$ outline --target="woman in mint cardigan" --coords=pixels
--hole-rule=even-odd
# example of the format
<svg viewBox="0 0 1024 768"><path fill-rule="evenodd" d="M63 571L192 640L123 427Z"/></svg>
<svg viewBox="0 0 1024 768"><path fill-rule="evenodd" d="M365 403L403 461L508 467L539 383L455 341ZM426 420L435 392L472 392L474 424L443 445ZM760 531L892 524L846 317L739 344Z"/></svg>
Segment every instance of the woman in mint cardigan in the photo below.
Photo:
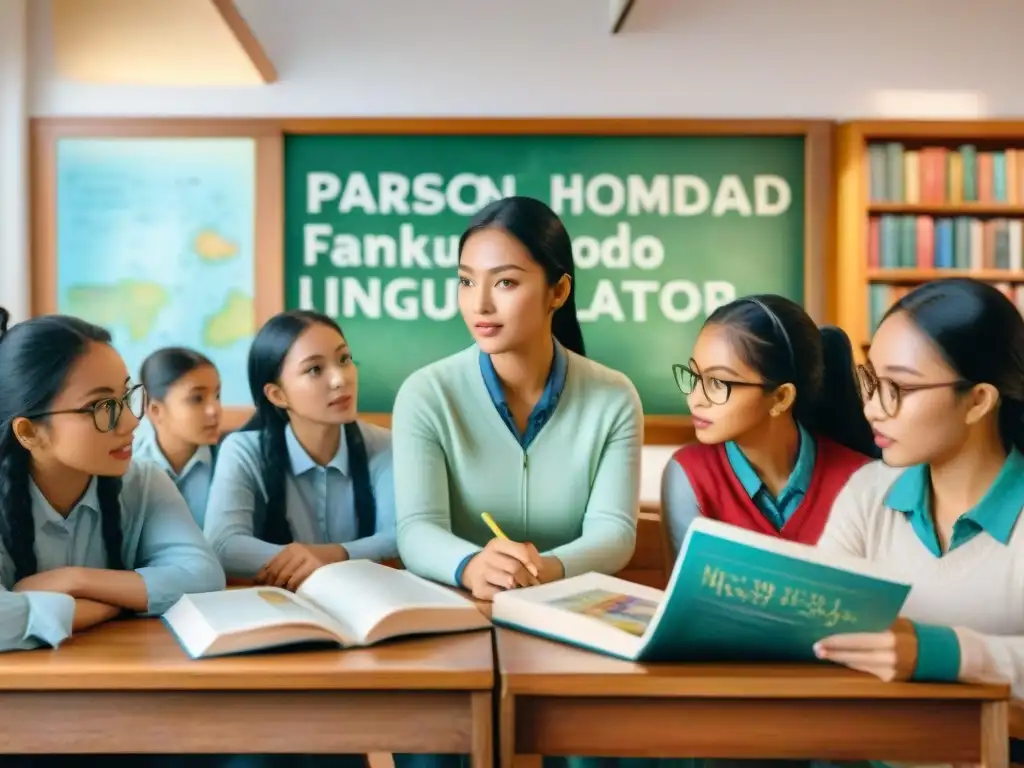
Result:
<svg viewBox="0 0 1024 768"><path fill-rule="evenodd" d="M490 599L501 590L597 571L613 575L632 558L636 537L643 416L637 391L625 375L587 359L575 306L574 270L570 238L558 217L542 201L516 196L490 204L478 214L460 240L459 307L476 344L413 373L401 387L394 406L392 428L398 547L404 566L422 577L465 588L478 598ZM488 511L509 539L496 539L480 517Z"/></svg>

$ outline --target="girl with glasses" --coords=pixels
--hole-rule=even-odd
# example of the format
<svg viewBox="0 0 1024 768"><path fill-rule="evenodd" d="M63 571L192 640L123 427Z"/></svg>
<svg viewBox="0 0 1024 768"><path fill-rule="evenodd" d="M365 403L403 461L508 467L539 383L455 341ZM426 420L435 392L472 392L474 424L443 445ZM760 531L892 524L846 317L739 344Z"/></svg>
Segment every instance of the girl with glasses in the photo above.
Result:
<svg viewBox="0 0 1024 768"><path fill-rule="evenodd" d="M183 495L198 526L203 527L222 415L220 376L214 364L199 352L181 347L167 347L150 354L141 366L141 378L147 397L146 419L136 431L134 438L134 453L136 460L152 461L164 469Z"/></svg>
<svg viewBox="0 0 1024 768"><path fill-rule="evenodd" d="M0 307L0 651L59 645L70 635L124 614L160 615L185 594L223 589L225 574L173 483L153 464L132 462L132 434L143 412L144 390L130 381L124 361L111 346L108 332L76 318L50 315L31 319L7 329L9 314Z"/></svg>
<svg viewBox="0 0 1024 768"><path fill-rule="evenodd" d="M761 295L739 299L714 311L700 331L690 361L672 366L677 384L686 396L698 442L677 450L664 471L662 489L662 517L673 552L677 554L689 525L699 514L772 536L813 544L819 538L836 495L874 451L871 433L861 413L850 342L841 329L819 328L798 304L777 295Z"/></svg>
<svg viewBox="0 0 1024 768"><path fill-rule="evenodd" d="M903 614L910 622L910 634L890 632L835 636L819 643L818 656L890 680L910 676L916 680L1009 682L1016 704L1024 697L1024 526L1018 525L1024 506L1024 320L1011 302L995 287L970 279L948 279L923 285L895 303L874 333L867 364L860 371L865 411L884 459L861 469L837 499L819 547L881 562L913 586ZM1024 752L1011 743L1011 762L1021 762Z"/></svg>

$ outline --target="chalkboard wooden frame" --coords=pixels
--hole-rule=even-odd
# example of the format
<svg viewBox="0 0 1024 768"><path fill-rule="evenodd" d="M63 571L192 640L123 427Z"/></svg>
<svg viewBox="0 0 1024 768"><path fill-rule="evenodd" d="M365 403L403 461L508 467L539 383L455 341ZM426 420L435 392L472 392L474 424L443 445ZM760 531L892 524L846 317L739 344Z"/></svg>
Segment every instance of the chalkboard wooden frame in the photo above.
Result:
<svg viewBox="0 0 1024 768"><path fill-rule="evenodd" d="M259 119L207 118L36 118L31 121L30 142L31 212L31 267L32 315L39 315L57 310L56 196L56 146L62 137L122 138L235 137L256 140L255 311L258 325L283 308L283 142L286 134L495 135L708 136L802 136L805 141L805 221L804 290L806 310L819 323L833 322L835 309L834 238L835 203L834 162L834 122L823 120L632 118L273 118ZM689 416L651 416L645 417L645 444L679 445L695 439ZM231 408L225 412L225 428L236 428L247 418L251 409ZM389 426L390 413L362 414L366 420Z"/></svg>

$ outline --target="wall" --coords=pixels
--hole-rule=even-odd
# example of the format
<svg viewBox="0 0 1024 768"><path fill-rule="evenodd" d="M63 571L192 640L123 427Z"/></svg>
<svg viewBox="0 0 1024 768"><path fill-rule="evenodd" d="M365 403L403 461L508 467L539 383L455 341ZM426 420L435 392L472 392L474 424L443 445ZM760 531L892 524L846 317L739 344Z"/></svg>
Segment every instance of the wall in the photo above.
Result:
<svg viewBox="0 0 1024 768"><path fill-rule="evenodd" d="M609 35L608 4L602 0L317 0L238 0L238 5L279 71L281 81L270 86L247 88L143 88L69 83L54 77L48 0L31 0L29 16L30 82L29 103L32 115L383 115L650 115L710 117L1010 117L1024 114L1024 93L1017 74L1024 69L1024 47L1019 44L1024 8L1017 0L992 0L971 4L955 0L859 0L855 3L814 0L638 0L623 35ZM643 492L646 499L657 499L659 476L669 449L645 449ZM0 197L0 232L25 213L23 198ZM2 282L25 267L22 249L0 251ZM8 188L14 183L0 156L0 171Z"/></svg>
<svg viewBox="0 0 1024 768"><path fill-rule="evenodd" d="M858 0L854 3L805 0L637 0L623 36L609 36L607 0L238 0L238 5L279 71L281 82L269 87L221 89L147 89L81 85L53 80L48 27L49 0L31 0L32 103L32 114L136 114L479 115L518 114L862 117L883 114L1019 115L1024 112L1024 92L1016 81L1024 63L1024 48L1018 44L1024 7L1016 0L965 3L959 0ZM912 98L891 91L916 91Z"/></svg>

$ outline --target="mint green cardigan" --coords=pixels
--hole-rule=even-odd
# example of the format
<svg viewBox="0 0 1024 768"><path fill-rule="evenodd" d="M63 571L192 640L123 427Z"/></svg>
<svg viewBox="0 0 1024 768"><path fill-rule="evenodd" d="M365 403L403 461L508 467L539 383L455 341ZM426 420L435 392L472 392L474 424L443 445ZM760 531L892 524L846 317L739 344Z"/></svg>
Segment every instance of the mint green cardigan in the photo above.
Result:
<svg viewBox="0 0 1024 768"><path fill-rule="evenodd" d="M414 372L400 387L393 410L392 438L399 554L406 568L422 577L453 585L460 562L481 549L492 536L480 515L488 511L510 539L532 542L542 554L558 557L568 577L591 571L613 574L625 566L634 552L639 501L640 456L643 438L643 413L636 389L625 375L568 351L566 383L553 415L525 452L502 420L486 388L479 365L479 350L475 345Z"/></svg>

